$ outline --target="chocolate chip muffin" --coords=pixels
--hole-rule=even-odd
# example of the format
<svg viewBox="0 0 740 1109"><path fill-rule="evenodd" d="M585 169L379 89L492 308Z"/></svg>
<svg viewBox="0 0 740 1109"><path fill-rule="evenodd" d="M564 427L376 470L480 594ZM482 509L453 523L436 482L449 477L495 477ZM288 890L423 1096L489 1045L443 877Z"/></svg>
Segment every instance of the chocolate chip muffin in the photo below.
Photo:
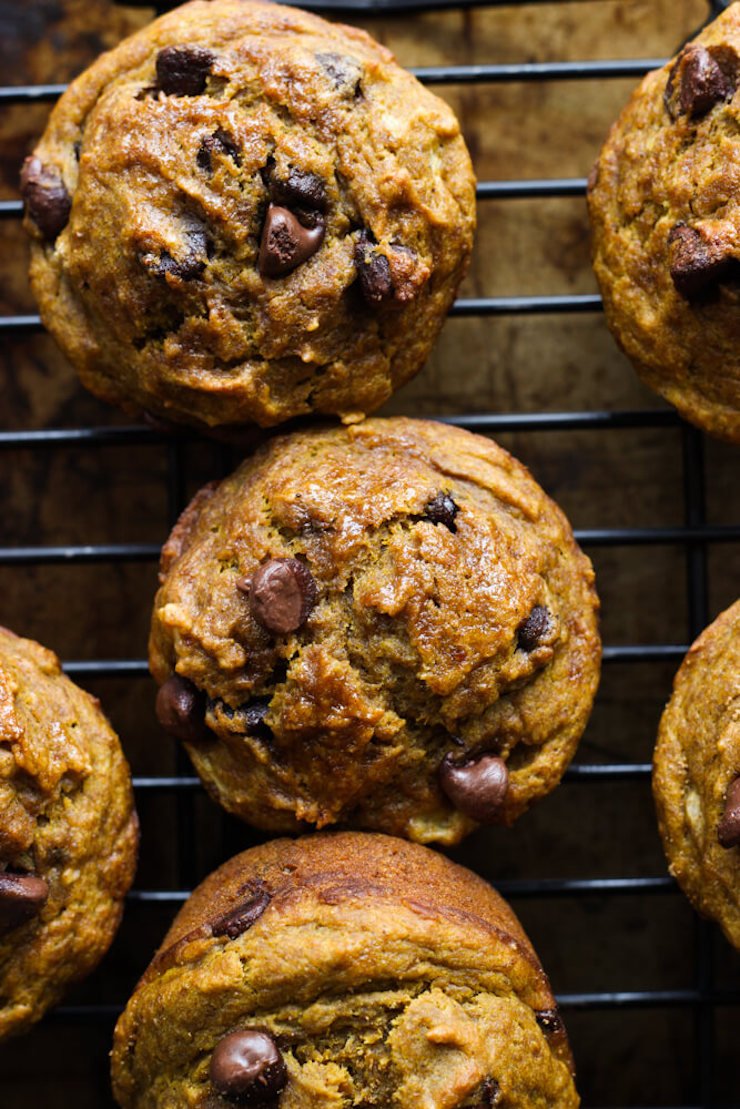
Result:
<svg viewBox="0 0 740 1109"><path fill-rule="evenodd" d="M61 674L57 657L39 645L0 628L0 1038L25 1030L59 999L66 987L92 970L107 950L120 921L123 899L131 883L135 865L138 832L129 772L118 741L96 701Z"/></svg>
<svg viewBox="0 0 740 1109"><path fill-rule="evenodd" d="M275 841L237 856L207 878L182 909L117 1024L112 1060L114 1095L124 1109L188 1105L194 1107L268 1104L278 1109L490 1109L571 1109L578 1106L566 1033L546 977L527 938L509 906L480 878L428 849L380 835L341 833Z"/></svg>
<svg viewBox="0 0 740 1109"><path fill-rule="evenodd" d="M203 489L182 516L163 551L150 643L150 666L160 687L156 708L163 727L184 742L208 790L224 807L257 826L281 832L346 823L424 841L455 843L479 822L510 824L535 800L557 785L585 727L598 679L600 652L592 566L576 545L565 517L515 459L489 440L443 424L399 418L367 420L350 428L318 429L275 439L223 482Z"/></svg>
<svg viewBox="0 0 740 1109"><path fill-rule="evenodd" d="M692 645L675 678L673 693L662 718L654 757L653 788L661 834L671 872L697 909L720 924L729 941L740 950L740 600L717 618Z"/></svg>
<svg viewBox="0 0 740 1109"><path fill-rule="evenodd" d="M374 409L420 369L432 347L468 263L475 219L475 192L470 160L452 110L396 64L391 54L364 33L291 8L248 0L193 0L127 39L76 79L53 112L47 130L22 172L27 228L33 237L31 279L43 320L93 393L130 411L207 428L255 423L268 426L306 413L337 414L349 422Z"/></svg>
<svg viewBox="0 0 740 1109"><path fill-rule="evenodd" d="M589 181L589 206L593 231L594 267L603 295L608 325L646 384L670 400L683 417L716 436L740 443L740 204L737 197L740 178L740 98L736 92L740 75L740 5L733 4L665 67L646 76L610 133Z"/></svg>

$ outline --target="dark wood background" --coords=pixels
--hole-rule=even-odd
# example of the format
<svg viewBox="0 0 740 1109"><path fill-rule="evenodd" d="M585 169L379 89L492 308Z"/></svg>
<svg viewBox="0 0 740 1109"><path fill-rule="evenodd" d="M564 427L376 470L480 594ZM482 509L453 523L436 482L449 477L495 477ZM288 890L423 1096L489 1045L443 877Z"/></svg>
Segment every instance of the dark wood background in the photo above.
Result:
<svg viewBox="0 0 740 1109"><path fill-rule="evenodd" d="M417 414L652 409L665 407L641 386L597 314L451 319L427 368L387 406L387 412ZM235 453L193 440L177 448L162 442L123 447L17 449L0 453L1 546L162 542L167 534L174 501L236 464ZM579 0L398 17L357 19L410 65L668 55L707 17L705 0ZM693 989L697 979L696 918L679 892L518 898L514 903L559 993ZM490 880L664 875L648 780L621 782L567 782L511 830L480 831L453 854ZM679 425L638 430L512 432L499 436L564 508L576 528L682 526L685 435ZM480 180L584 176L634 80L450 86L440 90L458 111ZM149 561L0 566L0 622L53 648L65 659L143 658L157 568ZM695 1106L699 1104L695 1017L692 1005L566 1010L585 1106ZM593 292L584 199L481 201L475 259L462 295L480 296ZM0 0L0 59L3 84L67 80L152 13L99 0ZM107 1073L111 1020L54 1015L0 1051L0 1106L94 1109L111 1104ZM687 644L687 550L679 545L589 547L596 568L606 644ZM143 834L137 890L182 890L258 836L222 815L197 791L179 800L171 793L141 790L137 798ZM127 421L86 394L49 337L34 334L3 337L0 423L5 430L123 424ZM606 663L595 710L577 757L581 762L649 761L659 716L670 690L675 661ZM176 750L154 722L152 680L144 677L88 679L119 732L136 776L176 771ZM99 971L69 996L69 1005L123 1003L176 908L166 901L130 904L119 938ZM45 124L47 105L0 108L0 198L16 198L18 166ZM727 445L705 440L707 510L712 524L740 523L738 453ZM27 248L18 221L0 221L0 313L34 312L26 278ZM737 1047L738 1007L716 1009L715 1091L718 1104L740 1105ZM738 543L708 546L711 616L738 595ZM739 960L713 927L713 979L721 990L740 987ZM168 457L174 449L183 457L185 489L168 489Z"/></svg>

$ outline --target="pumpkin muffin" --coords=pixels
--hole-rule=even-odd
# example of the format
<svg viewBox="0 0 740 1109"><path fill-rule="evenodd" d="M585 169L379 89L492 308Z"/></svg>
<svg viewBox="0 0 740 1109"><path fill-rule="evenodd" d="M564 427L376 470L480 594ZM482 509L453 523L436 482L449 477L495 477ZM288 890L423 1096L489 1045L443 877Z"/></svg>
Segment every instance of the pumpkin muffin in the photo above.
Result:
<svg viewBox="0 0 740 1109"><path fill-rule="evenodd" d="M130 412L207 428L250 424L273 425L292 417L323 412L351 421L374 409L420 369L434 343L469 261L475 218L475 185L470 160L453 111L396 64L391 54L364 33L282 5L246 0L194 0L126 39L73 82L52 113L46 132L23 169L22 184L32 248L31 281L43 320L92 392Z"/></svg>
<svg viewBox="0 0 740 1109"><path fill-rule="evenodd" d="M264 829L288 832L343 823L425 841L455 843L480 822L511 824L532 802L557 786L586 725L599 675L600 647L592 566L581 552L563 515L519 462L486 438L438 423L398 418L291 434L264 447L221 484L205 487L185 511L164 548L150 640L150 668L160 687L156 708L163 727L183 741L209 791L227 810Z"/></svg>
<svg viewBox="0 0 740 1109"><path fill-rule="evenodd" d="M740 98L736 92L740 75L740 5L734 3L668 64L646 77L612 129L591 175L589 190L595 272L601 287L608 325L646 384L669 400L686 419L714 435L740 443Z"/></svg>
<svg viewBox="0 0 740 1109"><path fill-rule="evenodd" d="M117 738L95 700L62 675L56 655L37 644L0 628L0 1038L25 1030L59 1000L66 987L92 970L106 952L119 924L125 895L133 880L138 834L129 771Z"/></svg>
<svg viewBox="0 0 740 1109"><path fill-rule="evenodd" d="M672 695L661 720L654 761L653 787L660 829L671 872L698 911L717 921L731 943L740 950L740 600L711 623L691 647L677 674Z"/></svg>
<svg viewBox="0 0 740 1109"><path fill-rule="evenodd" d="M242 853L207 878L182 909L117 1024L112 1060L114 1093L122 1109L153 1109L187 1105L197 1109L268 1104L276 1109L462 1109L574 1109L579 1105L566 1033L546 977L527 938L509 906L480 878L428 849L380 835L341 833L275 841Z"/></svg>

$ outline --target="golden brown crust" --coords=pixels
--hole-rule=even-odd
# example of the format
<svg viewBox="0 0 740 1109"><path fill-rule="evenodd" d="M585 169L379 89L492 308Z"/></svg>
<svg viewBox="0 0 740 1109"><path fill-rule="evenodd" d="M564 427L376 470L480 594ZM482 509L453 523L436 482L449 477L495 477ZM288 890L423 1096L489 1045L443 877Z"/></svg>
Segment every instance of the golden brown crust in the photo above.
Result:
<svg viewBox="0 0 740 1109"><path fill-rule="evenodd" d="M729 941L740 949L740 847L721 847L717 836L730 785L740 774L740 600L716 619L692 645L675 678L673 693L662 718L654 757L653 788L662 839L672 873L697 909L720 923Z"/></svg>
<svg viewBox="0 0 740 1109"><path fill-rule="evenodd" d="M179 559L168 561L154 611L150 645L150 667L160 685L177 672L207 697L206 721L215 738L188 743L188 750L211 793L228 809L256 825L279 831L342 823L403 835L421 841L457 842L475 822L452 804L438 784L439 767L448 753L458 762L491 750L508 762L509 789L491 821L508 824L558 783L585 726L598 679L600 652L593 570L575 543L566 519L519 463L489 440L432 421L369 420L347 429L313 430L278 439L242 465L178 530ZM290 558L306 564L317 586L318 600L303 626L288 635L271 634L254 618L247 593L252 574L266 560ZM546 613L540 637L523 648L520 627L538 607ZM429 505L439 497L452 497L454 515L444 523L431 517ZM261 728L249 716L260 706Z"/></svg>
<svg viewBox="0 0 740 1109"><path fill-rule="evenodd" d="M740 443L740 363L738 356L740 317L737 277L740 254L740 207L738 201L740 95L735 90L740 70L740 5L733 4L700 34L679 59L646 76L608 135L591 177L589 193L595 271L601 287L608 325L645 382L676 406L683 417L719 437ZM713 69L716 87L703 95L694 67Z"/></svg>
<svg viewBox="0 0 740 1109"><path fill-rule="evenodd" d="M23 1031L57 1001L68 984L86 975L104 955L118 926L125 896L133 879L138 833L129 772L118 741L95 700L62 675L56 655L37 644L0 628L0 872L35 875L49 885L48 899L32 918L0 936L0 1037Z"/></svg>
<svg viewBox="0 0 740 1109"><path fill-rule="evenodd" d="M395 64L392 55L363 32L287 7L250 0L194 0L133 35L90 67L62 97L35 152L43 168L58 176L71 199L71 215L58 238L28 217L25 224L34 237L31 280L43 319L92 392L133 412L148 410L159 416L207 428L256 422L266 427L304 413L335 413L350 421L372 410L421 368L468 264L475 218L474 177L452 110ZM320 250L287 274L270 278L259 273L258 257L268 195L295 169L323 183L326 232ZM183 44L209 50L214 59L202 95L176 95L157 90L156 60L160 49ZM380 303L367 303L360 290L360 260L366 233L373 239L370 254L390 282Z"/></svg>
<svg viewBox="0 0 740 1109"><path fill-rule="evenodd" d="M478 877L425 848L380 835L340 833L275 841L241 854L210 875L182 909L118 1023L113 1054L114 1090L121 1106L143 1108L168 1105L221 1105L208 1084L208 1059L219 1039L233 1029L256 1023L279 1038L290 1080L279 1101L280 1109L332 1105L413 1109L473 1106L485 1079L494 1079L511 1109L579 1105L570 1074L571 1059L565 1034L550 1036L540 1029L534 1014L556 1007L547 980L523 930L505 902ZM241 933L229 938L218 923L257 892L262 896L260 911Z"/></svg>

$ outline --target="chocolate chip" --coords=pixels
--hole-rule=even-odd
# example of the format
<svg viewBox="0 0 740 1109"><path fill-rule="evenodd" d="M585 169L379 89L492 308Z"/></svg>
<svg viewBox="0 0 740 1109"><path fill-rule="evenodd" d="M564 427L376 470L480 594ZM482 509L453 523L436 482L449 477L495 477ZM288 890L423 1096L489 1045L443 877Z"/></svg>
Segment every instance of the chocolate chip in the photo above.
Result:
<svg viewBox="0 0 740 1109"><path fill-rule="evenodd" d="M704 299L715 291L718 284L730 277L737 264L736 260L723 253L722 249L708 240L696 229L679 222L669 232L668 241L671 277L677 292L690 301Z"/></svg>
<svg viewBox="0 0 740 1109"><path fill-rule="evenodd" d="M259 255L259 271L261 275L269 277L278 277L286 275L306 261L319 250L324 238L325 224L320 218L315 227L307 228L300 223L296 215L287 209L270 203L268 209L262 236Z"/></svg>
<svg viewBox="0 0 740 1109"><path fill-rule="evenodd" d="M13 873L3 870L0 874L0 935L6 934L35 917L47 900L49 893L49 886L45 880L34 875Z"/></svg>
<svg viewBox="0 0 740 1109"><path fill-rule="evenodd" d="M717 830L718 839L722 847L727 849L740 846L740 774L730 785L727 791L723 815Z"/></svg>
<svg viewBox="0 0 740 1109"><path fill-rule="evenodd" d="M158 52L156 63L157 83L160 90L169 95L182 96L192 96L201 94L205 89L208 76L216 56L207 49L194 45L167 46Z"/></svg>
<svg viewBox="0 0 740 1109"><path fill-rule="evenodd" d="M460 509L450 495L440 491L428 503L425 508L425 517L435 524L442 524L454 533L458 530L454 519Z"/></svg>
<svg viewBox="0 0 740 1109"><path fill-rule="evenodd" d="M525 620L519 626L517 630L517 645L519 649L528 652L533 651L539 644L549 625L549 612L547 608L541 605L536 605Z"/></svg>
<svg viewBox="0 0 740 1109"><path fill-rule="evenodd" d="M21 173L21 190L29 218L34 222L46 241L53 242L65 227L68 221L71 209L71 199L58 168L51 166L45 166L37 156L29 156L24 161Z"/></svg>
<svg viewBox="0 0 740 1109"><path fill-rule="evenodd" d="M269 707L269 700L265 699L254 700L233 708L221 699L209 699L207 706L207 711L217 716L221 714L231 721L235 721L241 733L268 742L272 739L272 731L264 721Z"/></svg>
<svg viewBox="0 0 740 1109"><path fill-rule="evenodd" d="M185 224L185 238L186 248L178 259L174 257L167 251L163 249L160 254L150 253L140 254L140 261L150 272L160 277L168 274L185 281L193 280L201 275L205 268L209 254L209 245L205 230L196 220L192 219Z"/></svg>
<svg viewBox="0 0 740 1109"><path fill-rule="evenodd" d="M737 86L738 70L738 56L731 47L718 46L706 48L696 43L686 47L680 54L670 72L664 96L666 107L673 120L683 114L694 120L703 117L717 104L731 99Z"/></svg>
<svg viewBox="0 0 740 1109"><path fill-rule="evenodd" d="M562 1034L564 1030L564 1025L557 1008L553 1009L541 1010L535 1010L535 1017L539 1026L545 1034L549 1036Z"/></svg>
<svg viewBox="0 0 740 1109"><path fill-rule="evenodd" d="M291 558L276 558L264 563L251 577L248 582L242 582L239 587L246 592L247 583L250 609L255 620L269 631L281 635L295 631L305 623L317 600L317 587L310 570L299 560Z"/></svg>
<svg viewBox="0 0 740 1109"><path fill-rule="evenodd" d="M364 231L359 235L354 247L354 260L362 294L366 302L376 307L393 296L393 287L389 263L385 255L377 251L369 234Z"/></svg>
<svg viewBox="0 0 740 1109"><path fill-rule="evenodd" d="M327 205L326 184L319 175L292 167L286 181L281 181L273 176L270 179L270 197L274 203L291 209L298 215L303 213L318 212L325 213Z"/></svg>
<svg viewBox="0 0 740 1109"><path fill-rule="evenodd" d="M209 1071L211 1081L217 1092L228 1099L246 1106L263 1104L275 1100L287 1082L287 1070L277 1045L269 1033L256 1029L244 1029L229 1034L219 1041L212 1054Z"/></svg>
<svg viewBox="0 0 740 1109"><path fill-rule="evenodd" d="M224 935L233 940L248 930L262 915L271 901L271 896L264 887L255 890L235 908L216 920L210 925L213 936L220 936Z"/></svg>
<svg viewBox="0 0 740 1109"><path fill-rule="evenodd" d="M445 756L439 770L439 783L442 790L455 807L466 815L481 823L494 823L507 793L509 777L505 761L498 756L488 753L461 764L456 763L451 753Z"/></svg>
<svg viewBox="0 0 740 1109"><path fill-rule="evenodd" d="M202 169L210 173L212 169L212 159L214 154L224 154L231 158L237 166L241 165L241 157L239 149L231 136L221 129L217 129L213 134L203 137L196 158L197 165Z"/></svg>
<svg viewBox="0 0 740 1109"><path fill-rule="evenodd" d="M480 1100L475 1103L474 1109L494 1109L501 1104L502 1097L500 1087L497 1081L492 1078L486 1078L483 1083L480 1093Z"/></svg>
<svg viewBox="0 0 740 1109"><path fill-rule="evenodd" d="M192 682L174 673L160 688L157 695L155 709L157 718L161 726L171 735L186 742L197 742L208 734L204 721L205 697Z"/></svg>
<svg viewBox="0 0 740 1109"><path fill-rule="evenodd" d="M316 53L316 59L331 80L335 88L342 91L344 96L357 96L360 92L360 79L362 72L362 66L357 60L349 56L341 55L331 52Z"/></svg>

